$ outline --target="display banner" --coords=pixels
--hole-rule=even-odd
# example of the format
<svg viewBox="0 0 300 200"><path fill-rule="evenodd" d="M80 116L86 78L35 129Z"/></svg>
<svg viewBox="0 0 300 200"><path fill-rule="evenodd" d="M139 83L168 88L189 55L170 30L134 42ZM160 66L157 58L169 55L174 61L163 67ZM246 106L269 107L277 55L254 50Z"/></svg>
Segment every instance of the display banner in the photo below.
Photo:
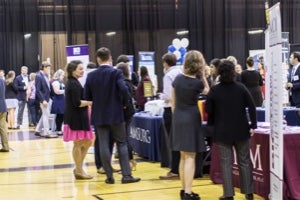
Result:
<svg viewBox="0 0 300 200"><path fill-rule="evenodd" d="M283 128L285 128L283 125L283 103L282 98L283 94L282 85L283 82L282 77L283 70L282 65L282 37L281 24L280 7L280 3L278 3L269 9L270 13L269 40L269 52L270 76L270 127L271 129L270 140L270 192L271 190L270 199L282 200L283 191Z"/></svg>
<svg viewBox="0 0 300 200"><path fill-rule="evenodd" d="M125 55L128 57L129 61L130 72L131 74L134 70L134 67L133 62L134 64L133 60L134 62L134 56L132 55Z"/></svg>
<svg viewBox="0 0 300 200"><path fill-rule="evenodd" d="M269 29L266 29L265 34L265 48L266 46L265 55L265 61L264 59L265 67L265 100L264 104L265 110L265 120L266 122L270 122L270 73L271 75L270 66L270 56L271 58L270 52L271 54L269 43Z"/></svg>
<svg viewBox="0 0 300 200"><path fill-rule="evenodd" d="M66 46L67 63L68 63L74 60L79 60L83 62L84 70L85 72L83 77L79 78L80 83L81 83L83 87L86 81L86 75L87 77L86 68L87 64L88 66L89 60L89 49L88 44L81 44L83 45L78 45Z"/></svg>
<svg viewBox="0 0 300 200"><path fill-rule="evenodd" d="M155 61L154 57L155 53L153 52L139 52L139 60L138 65L139 63L139 69L142 65L143 66L147 67L148 71L152 84L154 88L154 93L156 92L157 88L157 78L155 72Z"/></svg>

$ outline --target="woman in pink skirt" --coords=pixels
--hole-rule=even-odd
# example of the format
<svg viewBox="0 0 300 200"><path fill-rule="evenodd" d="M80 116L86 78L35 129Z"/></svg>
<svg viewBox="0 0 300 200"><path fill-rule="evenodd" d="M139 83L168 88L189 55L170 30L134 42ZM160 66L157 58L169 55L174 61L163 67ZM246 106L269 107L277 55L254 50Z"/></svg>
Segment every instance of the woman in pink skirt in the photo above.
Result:
<svg viewBox="0 0 300 200"><path fill-rule="evenodd" d="M63 139L65 142L72 141L74 142L73 153L73 157L75 164L75 168L73 172L76 179L89 179L94 178L87 174L83 169L83 162L89 148L92 143L93 135L90 124L88 114L88 106L92 106L92 102L90 101L83 100L83 88L78 80L78 78L82 77L84 73L84 68L82 62L77 60L78 61L71 61L67 66L67 70L68 80L65 87L65 103L64 122Z"/></svg>

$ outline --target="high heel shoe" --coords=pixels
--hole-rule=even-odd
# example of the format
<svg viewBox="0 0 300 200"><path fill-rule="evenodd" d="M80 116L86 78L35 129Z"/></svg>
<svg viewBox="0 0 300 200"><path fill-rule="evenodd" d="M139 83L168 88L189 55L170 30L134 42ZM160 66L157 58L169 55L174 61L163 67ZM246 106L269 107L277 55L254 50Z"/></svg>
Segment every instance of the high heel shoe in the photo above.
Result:
<svg viewBox="0 0 300 200"><path fill-rule="evenodd" d="M134 160L130 160L130 166L132 171L136 171L137 162Z"/></svg>
<svg viewBox="0 0 300 200"><path fill-rule="evenodd" d="M191 194L186 193L185 192L181 198L181 200L201 200L201 197L197 194L192 192Z"/></svg>
<svg viewBox="0 0 300 200"><path fill-rule="evenodd" d="M86 180L94 178L93 177L89 175L85 175L80 173L76 173L76 171L74 168L73 172L75 179L80 180Z"/></svg>

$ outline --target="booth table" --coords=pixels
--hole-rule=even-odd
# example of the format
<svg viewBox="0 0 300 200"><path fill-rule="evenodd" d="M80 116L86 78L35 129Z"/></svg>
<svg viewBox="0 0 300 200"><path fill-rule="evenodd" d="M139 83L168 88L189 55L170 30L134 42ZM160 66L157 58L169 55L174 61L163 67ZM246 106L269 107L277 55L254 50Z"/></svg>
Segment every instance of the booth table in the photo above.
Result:
<svg viewBox="0 0 300 200"><path fill-rule="evenodd" d="M161 142L161 139L163 135L163 128L162 123L163 119L162 116L153 116L148 113L142 112L134 114L130 127L130 134L129 141L132 146L134 152L135 152L141 156L148 158L151 161L161 161L161 150L160 146Z"/></svg>
<svg viewBox="0 0 300 200"><path fill-rule="evenodd" d="M300 199L300 133L288 133L288 132L284 134L284 167L283 165L284 172L283 195L283 199ZM270 169L269 164L269 134L257 131L251 139L251 149L253 168L254 190L255 193L267 199L270 192ZM213 145L212 148L211 164L210 169L210 177L213 182L218 184L222 183L222 180L218 152L216 145ZM234 186L239 187L239 174L237 165L235 160L233 167L233 178Z"/></svg>
<svg viewBox="0 0 300 200"><path fill-rule="evenodd" d="M299 107L298 109L293 107L287 107L283 109L283 114L285 117L286 122L287 120L287 125L292 126L300 126L300 116L298 115ZM257 117L257 121L261 122L265 122L265 109L263 108L258 108L260 107L256 108Z"/></svg>

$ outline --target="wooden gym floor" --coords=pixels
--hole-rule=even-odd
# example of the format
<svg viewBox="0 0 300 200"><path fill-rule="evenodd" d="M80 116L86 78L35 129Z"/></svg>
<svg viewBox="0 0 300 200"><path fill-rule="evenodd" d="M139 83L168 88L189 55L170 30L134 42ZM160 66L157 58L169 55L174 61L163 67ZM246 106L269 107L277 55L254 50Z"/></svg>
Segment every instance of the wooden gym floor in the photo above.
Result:
<svg viewBox="0 0 300 200"><path fill-rule="evenodd" d="M74 167L71 154L73 144L63 142L61 138L49 139L41 138L34 136L34 132L25 127L18 131L11 131L8 133L10 148L10 153L0 153L0 199L13 200L25 199L30 200L93 200L101 199L110 200L179 200L179 192L181 184L179 180L159 180L157 176L166 174L168 170L160 167L160 163L149 162L141 158L137 158L137 170L133 172L133 176L139 177L143 180L137 183L127 184L121 184L121 174L115 174L116 183L113 185L104 184L105 175L97 174L94 163L94 153L88 153L85 162L85 169L89 174L94 176L92 180L82 181L75 180L72 173ZM212 183L207 175L203 178L194 180L193 185L193 191L200 194L202 200L217 200L222 194L222 185L217 185ZM244 195L239 193L239 189L236 189L235 200L244 200ZM118 160L113 160L114 168L119 168ZM259 200L264 198L255 195L255 199Z"/></svg>

